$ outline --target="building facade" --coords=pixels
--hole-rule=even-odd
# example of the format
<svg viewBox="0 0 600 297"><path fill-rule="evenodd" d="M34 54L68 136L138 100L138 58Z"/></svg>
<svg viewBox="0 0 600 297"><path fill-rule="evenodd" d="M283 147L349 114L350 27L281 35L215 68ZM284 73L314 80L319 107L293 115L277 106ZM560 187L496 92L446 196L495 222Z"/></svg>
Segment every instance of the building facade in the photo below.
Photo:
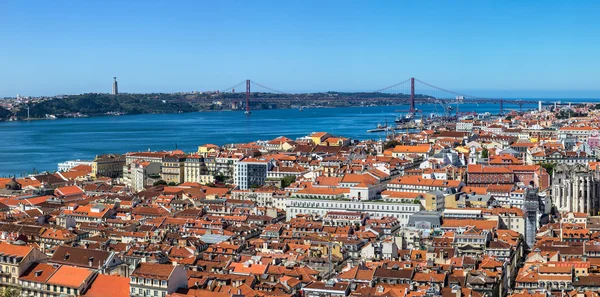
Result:
<svg viewBox="0 0 600 297"><path fill-rule="evenodd" d="M206 164L207 158L199 155L192 155L187 157L184 163L184 182L194 182L198 183L203 184L213 183L215 180L214 176L214 172L211 172L207 163ZM214 157L210 160L214 161Z"/></svg>
<svg viewBox="0 0 600 297"><path fill-rule="evenodd" d="M331 212L354 212L365 213L374 218L389 217L397 218L402 226L406 226L411 215L418 211L422 210L422 205L408 202L407 203L399 202L391 202L379 200L366 200L360 201L347 199L323 199L301 198L293 196L287 200L286 210L287 222L299 214L314 214L322 217Z"/></svg>
<svg viewBox="0 0 600 297"><path fill-rule="evenodd" d="M577 212L581 212L589 214L597 214L600 206L600 172L591 170L586 165L580 164L575 164L571 165L563 164L559 164L553 172L552 193L553 204L557 207L559 211Z"/></svg>
<svg viewBox="0 0 600 297"><path fill-rule="evenodd" d="M124 156L120 155L112 154L104 154L106 155L97 156L92 162L92 171L91 176L94 178L102 176L114 178L122 176L123 172L123 167L125 164L125 160Z"/></svg>
<svg viewBox="0 0 600 297"><path fill-rule="evenodd" d="M163 158L161 169L161 175L162 179L168 183L175 182L173 183L179 184L184 182L184 166L186 158L184 155L168 155Z"/></svg>
<svg viewBox="0 0 600 297"><path fill-rule="evenodd" d="M266 160L262 160L249 158L238 162L235 168L234 175L234 183L242 190L246 190L254 186L260 186L264 185L266 180L268 171L271 163Z"/></svg>
<svg viewBox="0 0 600 297"><path fill-rule="evenodd" d="M81 160L77 159L79 160L71 160L63 162L58 164L58 171L60 172L64 172L68 171L77 166L81 165L92 166L92 161Z"/></svg>

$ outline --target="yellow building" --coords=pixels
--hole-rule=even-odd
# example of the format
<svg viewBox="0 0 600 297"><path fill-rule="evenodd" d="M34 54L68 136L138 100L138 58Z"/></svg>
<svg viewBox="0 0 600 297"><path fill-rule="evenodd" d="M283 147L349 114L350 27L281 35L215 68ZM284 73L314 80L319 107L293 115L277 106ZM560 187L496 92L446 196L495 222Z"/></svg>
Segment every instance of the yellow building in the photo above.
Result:
<svg viewBox="0 0 600 297"><path fill-rule="evenodd" d="M161 168L161 178L168 183L175 182L173 183L179 184L184 182L184 167L186 156L184 155L169 155L165 157L164 156Z"/></svg>
<svg viewBox="0 0 600 297"><path fill-rule="evenodd" d="M315 132L310 135L310 138L314 144L319 145L323 142L328 138L332 136L329 133L325 132Z"/></svg>
<svg viewBox="0 0 600 297"><path fill-rule="evenodd" d="M216 145L212 144L205 144L198 147L198 154L205 156L210 153L214 153L218 151L219 149L220 148Z"/></svg>
<svg viewBox="0 0 600 297"><path fill-rule="evenodd" d="M445 201L446 197L442 192L438 191L432 191L434 192L430 192L422 194L423 196L422 200L424 208L428 211L442 211L445 207Z"/></svg>
<svg viewBox="0 0 600 297"><path fill-rule="evenodd" d="M2 242L0 245L0 252L3 256L0 259L0 266L1 270L0 275L0 287L18 286L18 279L34 262L43 261L47 258L46 255L39 250L35 248L28 246L13 245L8 243Z"/></svg>
<svg viewBox="0 0 600 297"><path fill-rule="evenodd" d="M323 142L329 146L345 146L349 145L350 141L348 138L342 137L329 137Z"/></svg>
<svg viewBox="0 0 600 297"><path fill-rule="evenodd" d="M344 257L342 250L342 244L338 242L332 242L328 244L311 245L310 252L311 256L318 257L325 257L329 255L329 251L331 250L331 256L334 257L338 258L343 259Z"/></svg>
<svg viewBox="0 0 600 297"><path fill-rule="evenodd" d="M123 171L123 167L125 164L125 159L123 155L111 154L104 154L106 155L96 156L92 163L92 168L91 177L96 178L101 176L114 178L117 177L122 176Z"/></svg>

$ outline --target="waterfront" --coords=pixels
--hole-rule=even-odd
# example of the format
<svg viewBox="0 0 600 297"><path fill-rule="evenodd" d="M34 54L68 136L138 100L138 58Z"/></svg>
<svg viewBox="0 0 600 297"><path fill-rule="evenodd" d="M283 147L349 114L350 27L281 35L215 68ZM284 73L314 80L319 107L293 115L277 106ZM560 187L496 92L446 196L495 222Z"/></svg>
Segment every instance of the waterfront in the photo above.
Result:
<svg viewBox="0 0 600 297"><path fill-rule="evenodd" d="M367 133L366 130L374 128L378 123L384 124L386 120L391 124L399 110L407 110L407 105L397 106L357 107L341 108L309 108L302 111L294 109L257 110L248 116L240 112L210 112L175 114L153 114L80 118L53 120L10 122L0 123L0 130L4 145L0 146L0 177L15 174L19 176L30 171L54 171L57 167L57 163L73 159L93 159L95 155L106 153L121 153L136 151L181 149L187 152L195 151L198 145L207 143L222 144L267 140L283 135L292 138L300 137L315 131L326 131L336 135L350 137L354 139L380 139L385 134L377 133ZM459 111L468 111L497 113L499 108L497 104L462 104ZM424 116L443 110L440 106L420 105ZM518 106L505 104L505 110L518 109ZM523 106L524 110L538 107L536 106Z"/></svg>

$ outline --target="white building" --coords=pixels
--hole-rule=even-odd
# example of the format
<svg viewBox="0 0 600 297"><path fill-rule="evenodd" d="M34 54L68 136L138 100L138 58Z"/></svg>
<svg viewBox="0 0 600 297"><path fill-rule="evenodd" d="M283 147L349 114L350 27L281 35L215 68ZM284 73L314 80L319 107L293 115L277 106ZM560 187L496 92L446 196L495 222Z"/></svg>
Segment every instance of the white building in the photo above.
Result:
<svg viewBox="0 0 600 297"><path fill-rule="evenodd" d="M124 166L124 175L123 180L124 184L128 186L135 192L139 192L143 190L146 185L151 185L150 181L157 180L160 178L161 164L152 162L144 161L135 161L128 165Z"/></svg>
<svg viewBox="0 0 600 297"><path fill-rule="evenodd" d="M140 263L131 275L130 280L130 296L149 296L164 297L168 294L172 294L178 289L183 288L187 288L187 280L186 271L183 266L177 266L169 264L145 263Z"/></svg>
<svg viewBox="0 0 600 297"><path fill-rule="evenodd" d="M92 161L81 160L77 159L78 160L72 160L66 161L62 163L58 163L58 171L60 172L64 172L68 171L77 166L81 165L92 166Z"/></svg>
<svg viewBox="0 0 600 297"><path fill-rule="evenodd" d="M286 218L288 221L299 214L314 214L322 217L329 212L336 212L343 211L367 213L371 217L393 217L397 218L401 225L405 226L412 214L421 210L423 205L409 202L399 202L376 200L366 200L360 201L341 198L336 199L300 198L295 192L292 197L288 198L286 206ZM304 197L304 195L299 196Z"/></svg>
<svg viewBox="0 0 600 297"><path fill-rule="evenodd" d="M246 190L254 186L260 186L264 185L267 178L267 174L272 164L268 160L262 159L247 158L240 161L236 164L234 172L234 183L242 190Z"/></svg>
<svg viewBox="0 0 600 297"><path fill-rule="evenodd" d="M456 131L463 132L472 132L474 124L473 125L473 120L464 120L456 123Z"/></svg>

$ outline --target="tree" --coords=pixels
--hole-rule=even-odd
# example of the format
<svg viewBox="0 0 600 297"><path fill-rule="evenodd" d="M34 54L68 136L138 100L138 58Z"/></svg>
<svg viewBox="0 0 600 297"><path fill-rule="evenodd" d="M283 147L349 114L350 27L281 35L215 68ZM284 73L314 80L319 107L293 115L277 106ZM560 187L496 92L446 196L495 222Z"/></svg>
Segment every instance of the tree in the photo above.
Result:
<svg viewBox="0 0 600 297"><path fill-rule="evenodd" d="M384 145L384 149L394 148L396 146L400 144L399 142L395 140L393 140L386 142Z"/></svg>
<svg viewBox="0 0 600 297"><path fill-rule="evenodd" d="M285 188L289 186L296 181L296 177L294 176L285 176L282 180L282 188Z"/></svg>
<svg viewBox="0 0 600 297"><path fill-rule="evenodd" d="M21 296L21 292L20 288L14 287L4 287L0 292L0 297L19 297Z"/></svg>
<svg viewBox="0 0 600 297"><path fill-rule="evenodd" d="M215 182L217 183L221 183L226 182L224 181L228 178L222 174L219 174L214 177L215 178Z"/></svg>
<svg viewBox="0 0 600 297"><path fill-rule="evenodd" d="M162 180L159 180L155 182L154 181L153 186L165 185L168 185L166 181Z"/></svg>
<svg viewBox="0 0 600 297"><path fill-rule="evenodd" d="M484 147L481 153L481 158L488 158L489 154L488 150L486 150L488 149Z"/></svg>
<svg viewBox="0 0 600 297"><path fill-rule="evenodd" d="M552 176L553 170L555 169L556 165L556 163L542 163L541 166L546 169L546 170L548 173L548 175Z"/></svg>
<svg viewBox="0 0 600 297"><path fill-rule="evenodd" d="M0 107L0 121L4 120L10 117L13 114L10 111L2 107Z"/></svg>
<svg viewBox="0 0 600 297"><path fill-rule="evenodd" d="M177 186L177 183L176 183L172 181L168 183L168 186Z"/></svg>

